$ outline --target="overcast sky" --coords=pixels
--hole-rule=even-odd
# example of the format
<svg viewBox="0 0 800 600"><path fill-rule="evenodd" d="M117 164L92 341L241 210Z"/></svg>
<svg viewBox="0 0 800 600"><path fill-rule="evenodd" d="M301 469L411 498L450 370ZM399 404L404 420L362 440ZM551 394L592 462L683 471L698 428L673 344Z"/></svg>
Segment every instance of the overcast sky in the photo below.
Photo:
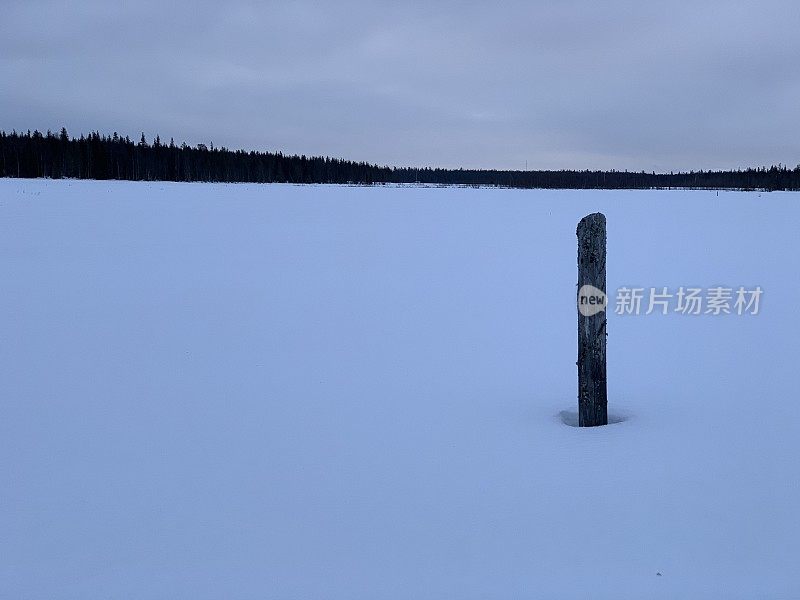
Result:
<svg viewBox="0 0 800 600"><path fill-rule="evenodd" d="M583 1L490 3L353 1L337 2L149 2L0 0L0 130L58 129L64 124L72 135L95 130L152 138L156 132L177 142L335 156L384 164L500 168L609 168L664 171L800 162L800 4L796 0L748 2L609 2Z"/></svg>

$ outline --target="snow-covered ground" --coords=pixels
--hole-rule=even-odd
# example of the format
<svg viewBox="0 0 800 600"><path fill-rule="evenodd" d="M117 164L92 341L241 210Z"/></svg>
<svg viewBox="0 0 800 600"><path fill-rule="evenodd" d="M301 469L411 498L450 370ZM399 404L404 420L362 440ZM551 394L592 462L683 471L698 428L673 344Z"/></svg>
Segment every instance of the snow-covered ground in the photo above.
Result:
<svg viewBox="0 0 800 600"><path fill-rule="evenodd" d="M797 367L800 350L800 198L797 194L669 191L549 191L6 180L0 186L0 597L12 599L259 599L778 598L800 598L800 419ZM598 209L608 216L608 286L762 286L760 315L609 315L609 396L615 424L590 430L568 426L576 409L576 223Z"/></svg>

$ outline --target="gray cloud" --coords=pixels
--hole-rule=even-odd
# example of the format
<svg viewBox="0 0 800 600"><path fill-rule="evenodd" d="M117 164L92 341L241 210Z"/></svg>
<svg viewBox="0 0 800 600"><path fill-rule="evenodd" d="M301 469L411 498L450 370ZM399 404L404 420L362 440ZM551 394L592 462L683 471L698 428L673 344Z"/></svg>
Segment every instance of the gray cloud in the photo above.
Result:
<svg viewBox="0 0 800 600"><path fill-rule="evenodd" d="M156 2L121 3L5 0L0 28L0 129L58 129L63 123L73 134L98 129L137 136L140 131L191 143L214 141L217 145L339 156L385 164L515 168L560 168L697 169L800 162L800 68L799 5L795 2L592 2L588 1L487 3L419 2Z"/></svg>

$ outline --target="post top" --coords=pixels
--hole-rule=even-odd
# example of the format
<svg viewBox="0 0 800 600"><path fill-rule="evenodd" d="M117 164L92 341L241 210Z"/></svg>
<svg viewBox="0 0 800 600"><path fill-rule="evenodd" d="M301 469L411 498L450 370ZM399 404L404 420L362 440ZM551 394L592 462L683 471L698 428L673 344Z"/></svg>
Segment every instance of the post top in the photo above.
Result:
<svg viewBox="0 0 800 600"><path fill-rule="evenodd" d="M578 224L576 231L576 233L580 237L582 229L591 229L600 228L604 230L606 225L606 218L604 214L600 212L596 212L583 217Z"/></svg>

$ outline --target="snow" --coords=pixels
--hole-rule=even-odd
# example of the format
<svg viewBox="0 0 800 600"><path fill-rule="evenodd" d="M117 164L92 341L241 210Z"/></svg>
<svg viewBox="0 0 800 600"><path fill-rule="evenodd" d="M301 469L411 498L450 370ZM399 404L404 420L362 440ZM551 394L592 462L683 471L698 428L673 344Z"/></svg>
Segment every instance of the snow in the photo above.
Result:
<svg viewBox="0 0 800 600"><path fill-rule="evenodd" d="M796 245L800 205L795 194L697 191L522 191L490 189L181 184L0 179L0 478L0 598L231 599L726 598L797 598L800 551L797 366L800 254ZM608 286L762 286L760 315L608 315L609 397L614 425L590 429L571 427L576 409L576 223L598 209L608 216Z"/></svg>

